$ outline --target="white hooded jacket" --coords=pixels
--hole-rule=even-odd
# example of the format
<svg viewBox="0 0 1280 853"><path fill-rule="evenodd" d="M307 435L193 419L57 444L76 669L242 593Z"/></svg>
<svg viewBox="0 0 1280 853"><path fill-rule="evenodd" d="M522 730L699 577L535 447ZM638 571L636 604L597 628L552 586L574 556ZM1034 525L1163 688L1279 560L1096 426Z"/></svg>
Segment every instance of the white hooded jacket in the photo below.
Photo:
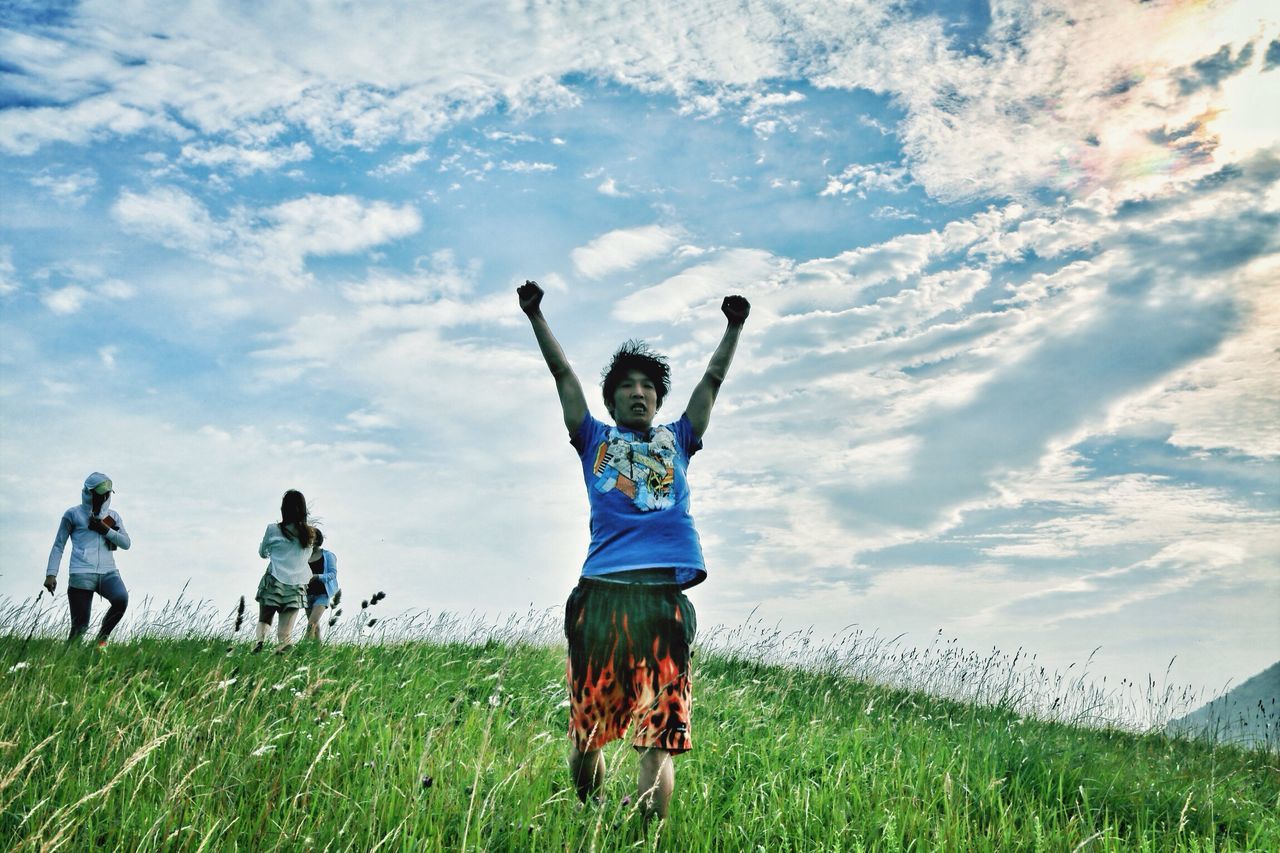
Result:
<svg viewBox="0 0 1280 853"><path fill-rule="evenodd" d="M46 576L54 576L58 574L65 545L69 537L72 546L69 567L69 574L103 574L116 570L113 549L108 547L108 543L120 549L129 549L131 542L118 513L109 508L111 495L107 496L97 517L103 519L109 518L114 521L115 529L109 529L105 536L89 529L89 520L92 515L92 489L109 478L100 472L94 472L84 482L80 505L70 508L63 514L48 561Z"/></svg>

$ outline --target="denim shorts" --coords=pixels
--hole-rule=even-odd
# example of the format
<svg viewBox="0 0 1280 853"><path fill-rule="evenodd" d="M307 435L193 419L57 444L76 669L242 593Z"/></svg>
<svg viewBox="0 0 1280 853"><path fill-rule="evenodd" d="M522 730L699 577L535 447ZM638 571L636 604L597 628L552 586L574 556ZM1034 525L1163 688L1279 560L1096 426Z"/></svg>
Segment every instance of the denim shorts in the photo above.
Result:
<svg viewBox="0 0 1280 853"><path fill-rule="evenodd" d="M67 583L69 588L85 590L92 592L100 592L104 584L113 579L122 582L118 571L113 571L102 573L69 573Z"/></svg>

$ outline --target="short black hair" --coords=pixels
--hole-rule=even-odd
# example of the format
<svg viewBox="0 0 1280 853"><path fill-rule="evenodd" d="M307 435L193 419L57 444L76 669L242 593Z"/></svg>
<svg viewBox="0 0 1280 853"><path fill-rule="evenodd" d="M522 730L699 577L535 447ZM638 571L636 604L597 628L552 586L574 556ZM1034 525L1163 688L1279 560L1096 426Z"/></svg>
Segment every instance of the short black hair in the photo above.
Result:
<svg viewBox="0 0 1280 853"><path fill-rule="evenodd" d="M602 372L602 392L607 411L612 411L614 393L631 370L637 370L643 373L654 383L658 409L662 404L665 396L670 389L670 368L666 357L653 351L644 341L631 339L625 342L616 350L609 364Z"/></svg>

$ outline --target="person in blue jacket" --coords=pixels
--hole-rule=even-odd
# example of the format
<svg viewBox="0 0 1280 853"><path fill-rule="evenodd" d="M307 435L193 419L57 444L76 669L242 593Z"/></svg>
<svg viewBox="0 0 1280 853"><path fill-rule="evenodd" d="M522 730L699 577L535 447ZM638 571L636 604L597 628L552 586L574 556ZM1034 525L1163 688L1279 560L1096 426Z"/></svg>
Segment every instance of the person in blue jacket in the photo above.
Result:
<svg viewBox="0 0 1280 853"><path fill-rule="evenodd" d="M118 549L130 549L131 541L118 512L109 507L114 483L104 474L95 471L84 480L80 505L70 508L63 514L48 560L44 585L51 595L56 591L58 573L66 543L70 540L72 547L69 561L67 594L71 620L69 641L76 640L86 632L90 622L92 601L95 592L105 598L110 605L98 631L97 644L104 647L108 637L124 615L128 605L128 591L116 567L114 553Z"/></svg>
<svg viewBox="0 0 1280 853"><path fill-rule="evenodd" d="M324 538L322 530L316 529L316 537L314 542L309 564L312 574L307 586L307 605L308 619L307 638L321 641L321 624L326 610L336 599L340 591L337 580L337 565L336 556L330 551L322 548Z"/></svg>

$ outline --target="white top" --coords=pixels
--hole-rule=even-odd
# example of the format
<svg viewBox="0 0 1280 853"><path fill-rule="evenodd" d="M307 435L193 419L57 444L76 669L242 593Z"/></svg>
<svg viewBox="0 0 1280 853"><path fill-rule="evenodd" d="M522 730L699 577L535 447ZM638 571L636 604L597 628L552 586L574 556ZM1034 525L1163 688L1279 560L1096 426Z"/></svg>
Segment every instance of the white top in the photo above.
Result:
<svg viewBox="0 0 1280 853"><path fill-rule="evenodd" d="M259 548L259 557L270 558L270 563L267 571L284 584L293 585L302 585L308 582L312 574L308 563L312 548L303 546L298 540L285 537L277 523L268 524Z"/></svg>

